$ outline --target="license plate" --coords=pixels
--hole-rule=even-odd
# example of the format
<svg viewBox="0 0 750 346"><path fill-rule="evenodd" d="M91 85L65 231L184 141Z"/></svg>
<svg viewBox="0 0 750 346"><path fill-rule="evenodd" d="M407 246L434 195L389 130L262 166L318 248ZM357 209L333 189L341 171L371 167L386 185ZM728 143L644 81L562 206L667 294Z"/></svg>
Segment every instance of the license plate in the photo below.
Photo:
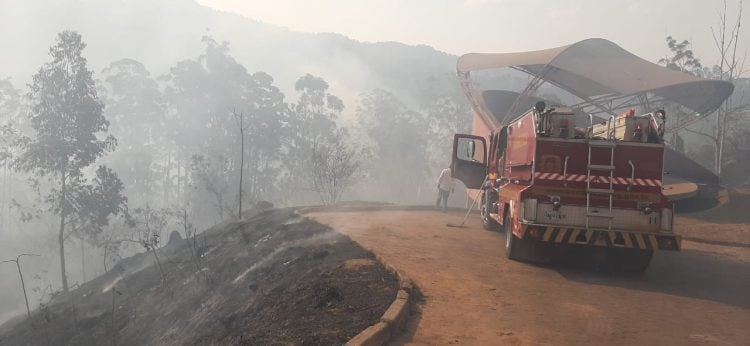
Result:
<svg viewBox="0 0 750 346"><path fill-rule="evenodd" d="M545 219L555 221L566 220L568 216L564 213L557 211L545 211L544 215Z"/></svg>

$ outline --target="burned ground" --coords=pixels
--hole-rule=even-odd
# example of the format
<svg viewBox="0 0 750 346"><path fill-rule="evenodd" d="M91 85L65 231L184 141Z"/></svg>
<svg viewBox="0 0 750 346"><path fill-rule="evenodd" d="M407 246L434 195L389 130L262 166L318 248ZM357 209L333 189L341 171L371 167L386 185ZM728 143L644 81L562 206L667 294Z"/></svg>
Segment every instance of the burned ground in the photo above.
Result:
<svg viewBox="0 0 750 346"><path fill-rule="evenodd" d="M196 248L199 259L195 261L186 242L161 248L157 252L167 279L164 283L152 253L143 253L122 261L105 275L84 284L67 295L59 295L47 306L33 312L33 325L29 326L25 318L19 317L0 327L0 345L40 344L66 345L113 344L341 344L378 320L394 298L398 287L397 277L374 260L374 256L346 237L323 226L298 216L291 210L268 210L242 222L222 224L199 235Z"/></svg>

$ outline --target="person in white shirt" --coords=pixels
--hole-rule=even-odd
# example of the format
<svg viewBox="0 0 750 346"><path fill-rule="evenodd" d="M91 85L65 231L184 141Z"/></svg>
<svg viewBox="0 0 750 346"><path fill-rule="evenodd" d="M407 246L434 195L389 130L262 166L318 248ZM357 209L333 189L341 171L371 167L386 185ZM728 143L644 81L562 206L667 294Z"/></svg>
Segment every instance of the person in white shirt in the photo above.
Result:
<svg viewBox="0 0 750 346"><path fill-rule="evenodd" d="M447 169L443 169L438 179L438 194L436 204L436 209L440 209L441 199L443 206L443 212L445 212L447 208L447 203L449 195L453 192L455 183L453 178L451 176L451 172L450 168L445 168Z"/></svg>

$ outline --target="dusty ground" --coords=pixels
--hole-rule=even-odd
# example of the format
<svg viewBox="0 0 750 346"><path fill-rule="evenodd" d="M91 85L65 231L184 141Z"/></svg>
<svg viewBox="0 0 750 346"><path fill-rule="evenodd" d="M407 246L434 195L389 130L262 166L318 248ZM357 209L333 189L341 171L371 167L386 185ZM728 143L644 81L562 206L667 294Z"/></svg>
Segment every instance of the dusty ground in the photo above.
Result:
<svg viewBox="0 0 750 346"><path fill-rule="evenodd" d="M725 245L733 247L745 248L745 251L750 252L750 190L745 190L722 191L719 195L719 205L709 210L681 215L675 221L675 228L687 239L708 244Z"/></svg>
<svg viewBox="0 0 750 346"><path fill-rule="evenodd" d="M658 252L645 275L612 274L595 270L585 264L578 266L539 266L510 261L504 257L504 234L484 231L477 217L471 217L467 229L449 228L446 223L459 223L463 215L422 211L383 211L379 212L323 212L308 215L320 222L329 225L381 256L387 262L414 279L425 298L406 334L395 344L534 345L749 345L750 341L750 250L742 244L750 243L746 223L733 223L724 233L711 222L699 227L714 232L708 239L727 243L685 241L681 252ZM696 227L690 236L701 239ZM690 224L691 220L681 219L681 225Z"/></svg>
<svg viewBox="0 0 750 346"><path fill-rule="evenodd" d="M122 261L107 274L85 284L67 296L59 296L46 308L34 312L32 333L23 315L0 326L0 345L208 345L263 344L326 345L341 344L376 322L394 299L398 285L397 278L374 259L373 255L346 237L321 225L298 217L289 210L271 210L244 222L224 224L203 233L199 240L200 272L184 242L158 250L167 279L164 285L151 253L141 254Z"/></svg>

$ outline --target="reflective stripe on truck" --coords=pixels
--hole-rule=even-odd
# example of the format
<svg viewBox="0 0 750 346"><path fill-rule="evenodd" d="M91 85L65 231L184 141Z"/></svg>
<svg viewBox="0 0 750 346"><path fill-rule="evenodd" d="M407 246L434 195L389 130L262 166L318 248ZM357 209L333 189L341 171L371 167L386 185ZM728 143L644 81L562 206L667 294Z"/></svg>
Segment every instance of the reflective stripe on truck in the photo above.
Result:
<svg viewBox="0 0 750 346"><path fill-rule="evenodd" d="M595 175L589 176L582 174L569 174L565 175L557 173L535 172L535 179L543 180L566 181L585 182L588 176L592 183L604 183L608 184L610 178L607 176L597 176ZM662 186L661 180L655 179L645 179L637 178L633 179L628 177L613 177L613 184L627 185L650 186L654 187L658 186Z"/></svg>
<svg viewBox="0 0 750 346"><path fill-rule="evenodd" d="M663 234L601 229L588 229L580 227L566 227L537 224L522 224L521 231L521 239L525 239L549 243L560 244L597 246L615 248L625 248L645 250L670 250L679 251L681 246L681 240L680 236L673 234Z"/></svg>

